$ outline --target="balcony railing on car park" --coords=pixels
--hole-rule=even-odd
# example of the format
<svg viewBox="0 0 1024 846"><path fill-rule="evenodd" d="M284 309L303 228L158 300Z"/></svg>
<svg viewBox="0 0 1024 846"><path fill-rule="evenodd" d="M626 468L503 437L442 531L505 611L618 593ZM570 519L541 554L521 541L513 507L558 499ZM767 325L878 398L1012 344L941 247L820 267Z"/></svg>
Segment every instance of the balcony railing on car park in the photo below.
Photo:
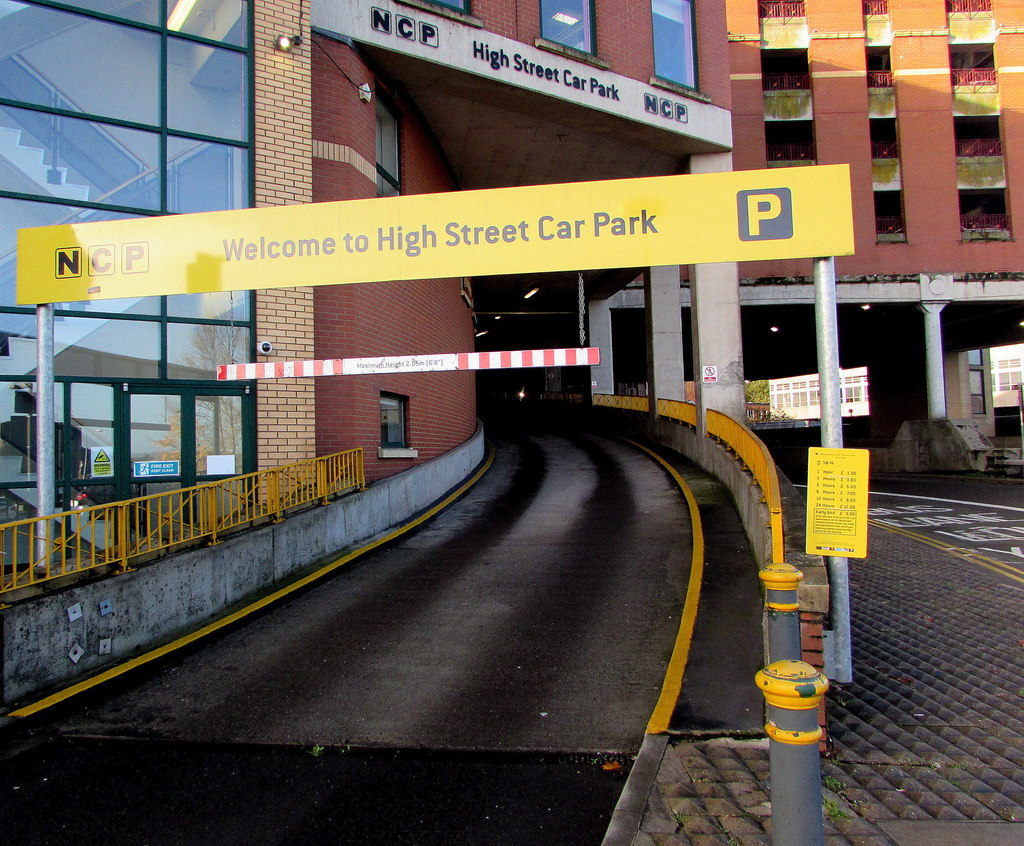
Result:
<svg viewBox="0 0 1024 846"><path fill-rule="evenodd" d="M813 162L815 158L815 148L813 144L784 144L780 145L766 145L766 157L768 162Z"/></svg>
<svg viewBox="0 0 1024 846"><path fill-rule="evenodd" d="M773 73L762 75L762 86L764 91L801 90L809 90L811 86L810 82L811 78L809 73Z"/></svg>
<svg viewBox="0 0 1024 846"><path fill-rule="evenodd" d="M961 215L961 230L965 232L982 232L989 231L998 232L1009 231L1009 216L1005 214L974 214L970 215Z"/></svg>
<svg viewBox="0 0 1024 846"><path fill-rule="evenodd" d="M903 216L888 216L886 217L876 217L875 221L876 235L905 235L905 225Z"/></svg>
<svg viewBox="0 0 1024 846"><path fill-rule="evenodd" d="M867 84L869 88L893 88L893 72L890 70L867 70Z"/></svg>
<svg viewBox="0 0 1024 846"><path fill-rule="evenodd" d="M781 494L778 475L774 462L766 446L747 426L716 410L708 409L706 416L708 437L720 443L740 460L758 486L769 513L772 542L773 563L784 562L784 545ZM658 412L660 416L676 420L693 428L697 426L697 410L693 403L658 399ZM632 411L648 412L647 397L594 394L593 405Z"/></svg>
<svg viewBox="0 0 1024 846"><path fill-rule="evenodd" d="M871 146L872 156L873 159L894 159L898 158L898 143L894 141L890 142L872 142Z"/></svg>
<svg viewBox="0 0 1024 846"><path fill-rule="evenodd" d="M0 602L10 599L15 592L85 572L123 572L159 554L205 543L215 543L232 530L283 517L287 512L317 502L325 504L331 497L365 487L363 449L355 449L276 468L158 494L33 518L0 525Z"/></svg>
<svg viewBox="0 0 1024 846"><path fill-rule="evenodd" d="M887 15L889 12L889 5L888 0L863 0L863 11L865 16L872 16Z"/></svg>
<svg viewBox="0 0 1024 846"><path fill-rule="evenodd" d="M805 17L805 4L803 0L759 0L759 14L761 18L781 18L785 19Z"/></svg>
<svg viewBox="0 0 1024 846"><path fill-rule="evenodd" d="M951 68L952 83L954 87L972 87L993 86L997 85L997 73L995 68Z"/></svg>
<svg viewBox="0 0 1024 846"><path fill-rule="evenodd" d="M955 13L971 15L975 15L981 13L987 13L992 11L992 5L991 0L946 0L947 13L951 14Z"/></svg>
<svg viewBox="0 0 1024 846"><path fill-rule="evenodd" d="M1002 148L1000 139L962 139L956 141L956 153L957 157L998 157L1002 156Z"/></svg>

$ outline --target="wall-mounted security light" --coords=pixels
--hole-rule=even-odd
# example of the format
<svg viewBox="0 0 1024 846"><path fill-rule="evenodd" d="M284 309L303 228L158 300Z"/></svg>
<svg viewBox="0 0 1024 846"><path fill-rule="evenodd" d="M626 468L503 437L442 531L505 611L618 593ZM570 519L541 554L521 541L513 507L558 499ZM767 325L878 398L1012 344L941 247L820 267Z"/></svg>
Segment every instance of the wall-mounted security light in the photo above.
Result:
<svg viewBox="0 0 1024 846"><path fill-rule="evenodd" d="M301 36L296 34L292 35L282 34L276 37L274 41L274 48L279 51L287 53L291 51L296 47L302 44L302 40Z"/></svg>

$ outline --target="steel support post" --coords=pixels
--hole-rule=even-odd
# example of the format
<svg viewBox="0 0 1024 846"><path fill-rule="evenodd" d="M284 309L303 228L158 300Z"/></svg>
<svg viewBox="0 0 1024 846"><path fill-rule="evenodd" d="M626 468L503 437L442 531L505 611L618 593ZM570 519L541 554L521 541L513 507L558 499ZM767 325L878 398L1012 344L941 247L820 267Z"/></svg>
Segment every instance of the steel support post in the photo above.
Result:
<svg viewBox="0 0 1024 846"><path fill-rule="evenodd" d="M821 446L828 448L843 448L843 441L841 408L842 400L839 359L836 282L834 257L815 258L813 271L815 298L816 338L819 378L819 394L821 410ZM833 673L836 680L843 683L853 681L848 562L846 558L826 557L829 579L831 628L835 650L835 665Z"/></svg>
<svg viewBox="0 0 1024 846"><path fill-rule="evenodd" d="M828 687L828 681L810 665L802 661L784 660L775 662L756 674L755 679L767 702L767 719L765 730L768 735L771 773L771 804L772 822L771 841L774 846L823 846L824 833L819 744L822 734L818 721L818 706Z"/></svg>
<svg viewBox="0 0 1024 846"><path fill-rule="evenodd" d="M37 517L49 515L55 512L56 458L54 399L54 325L52 304L39 304L36 309L37 339L36 404L36 425L35 440ZM49 522L37 522L36 551L36 561L41 562L46 558L46 539Z"/></svg>
<svg viewBox="0 0 1024 846"><path fill-rule="evenodd" d="M802 571L787 563L774 563L760 570L759 575L765 591L765 607L768 620L768 657L770 662L787 659L798 660L802 657L802 648L799 615L798 586L803 577Z"/></svg>

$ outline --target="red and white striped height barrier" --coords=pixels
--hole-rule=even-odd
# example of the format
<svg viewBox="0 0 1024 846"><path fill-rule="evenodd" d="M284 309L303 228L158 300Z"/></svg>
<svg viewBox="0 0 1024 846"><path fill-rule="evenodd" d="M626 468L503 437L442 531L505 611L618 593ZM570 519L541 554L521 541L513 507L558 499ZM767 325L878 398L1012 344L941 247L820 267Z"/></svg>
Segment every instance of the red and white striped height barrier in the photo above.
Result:
<svg viewBox="0 0 1024 846"><path fill-rule="evenodd" d="M460 353L363 358L333 359L218 365L216 378L220 381L350 375L385 373L502 369L596 365L600 363L600 353L597 347L509 351Z"/></svg>

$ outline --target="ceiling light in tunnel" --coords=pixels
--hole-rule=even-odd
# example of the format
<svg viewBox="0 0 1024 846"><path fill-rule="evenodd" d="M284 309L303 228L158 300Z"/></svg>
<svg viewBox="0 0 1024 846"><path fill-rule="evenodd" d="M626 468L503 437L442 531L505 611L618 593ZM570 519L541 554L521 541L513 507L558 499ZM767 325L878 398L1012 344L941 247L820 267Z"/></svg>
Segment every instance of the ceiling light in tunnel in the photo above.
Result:
<svg viewBox="0 0 1024 846"><path fill-rule="evenodd" d="M488 334L489 330L480 330L475 333L475 337L480 337L484 335Z"/></svg>
<svg viewBox="0 0 1024 846"><path fill-rule="evenodd" d="M532 297L538 293L540 289L536 287L530 290L524 294L524 299L528 299Z"/></svg>
<svg viewBox="0 0 1024 846"><path fill-rule="evenodd" d="M778 333L781 329L777 326L771 326L769 330L773 333Z"/></svg>

